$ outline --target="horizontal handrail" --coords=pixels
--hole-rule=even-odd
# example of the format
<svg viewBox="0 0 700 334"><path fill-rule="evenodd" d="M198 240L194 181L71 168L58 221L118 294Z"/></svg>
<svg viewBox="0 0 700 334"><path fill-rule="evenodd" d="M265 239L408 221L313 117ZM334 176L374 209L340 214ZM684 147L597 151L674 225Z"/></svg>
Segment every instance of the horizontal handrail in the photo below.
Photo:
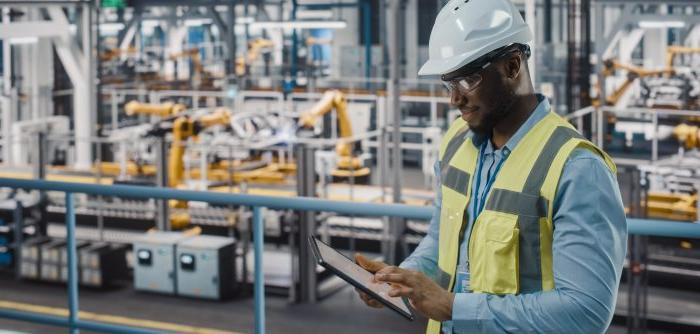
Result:
<svg viewBox="0 0 700 334"><path fill-rule="evenodd" d="M432 217L432 208L400 204L361 203L346 201L335 201L303 197L290 198L243 194L222 193L154 187L123 185L105 185L22 179L0 178L0 187L4 187L50 191L56 191L107 196L126 197L147 199L151 198L162 199L175 199L189 201L198 201L224 205L230 204L265 207L272 209L289 209L305 211L327 211L350 215L365 216L391 216L410 219L422 219L427 220Z"/></svg>
<svg viewBox="0 0 700 334"><path fill-rule="evenodd" d="M433 207L397 204L361 203L346 201L338 201L304 197L295 198L199 191L154 187L123 185L107 185L76 183L53 181L0 178L0 187L81 193L106 196L126 197L147 199L151 198L164 199L174 199L205 202L224 205L231 204L255 207L266 207L272 209L289 209L305 211L324 211L357 216L391 216L410 219L427 220L432 219ZM683 222L651 219L627 218L628 232L632 234L672 237L700 238L700 222Z"/></svg>

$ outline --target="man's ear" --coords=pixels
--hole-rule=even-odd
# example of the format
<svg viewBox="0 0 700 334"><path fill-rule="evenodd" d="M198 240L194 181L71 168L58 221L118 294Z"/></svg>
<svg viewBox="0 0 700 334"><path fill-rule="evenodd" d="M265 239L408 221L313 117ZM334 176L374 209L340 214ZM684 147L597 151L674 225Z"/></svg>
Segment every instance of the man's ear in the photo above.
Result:
<svg viewBox="0 0 700 334"><path fill-rule="evenodd" d="M523 66L522 61L523 61L519 53L514 53L506 59L504 68L506 76L510 79L514 79L518 77Z"/></svg>

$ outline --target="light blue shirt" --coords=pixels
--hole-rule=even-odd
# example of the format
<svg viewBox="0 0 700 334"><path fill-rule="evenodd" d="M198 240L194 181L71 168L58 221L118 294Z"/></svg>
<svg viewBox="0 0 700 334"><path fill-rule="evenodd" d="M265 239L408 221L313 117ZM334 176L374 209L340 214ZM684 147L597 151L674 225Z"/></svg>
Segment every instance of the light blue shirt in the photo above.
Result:
<svg viewBox="0 0 700 334"><path fill-rule="evenodd" d="M452 320L443 323L443 333L499 333L506 332L529 333L604 333L608 327L614 312L620 277L626 252L627 230L624 210L616 178L599 156L586 149L575 149L565 164L555 196L553 218L554 229L553 244L553 266L555 286L554 290L503 296L455 291ZM440 169L439 161L435 167L438 183L434 205L435 209L428 233L415 250L400 266L404 268L420 271L435 280L438 272L437 260L441 195L439 184ZM487 180L501 160L506 159L527 132L550 111L550 105L546 98L538 94L539 104L527 120L502 148L497 151L488 139L483 156L483 169L481 175L474 175L481 179L480 189L472 189L472 199L483 194ZM467 245L474 217L470 217L459 252L458 268L466 271L468 259ZM476 138L472 139L478 147L486 138ZM475 201L471 200L467 209L472 212Z"/></svg>

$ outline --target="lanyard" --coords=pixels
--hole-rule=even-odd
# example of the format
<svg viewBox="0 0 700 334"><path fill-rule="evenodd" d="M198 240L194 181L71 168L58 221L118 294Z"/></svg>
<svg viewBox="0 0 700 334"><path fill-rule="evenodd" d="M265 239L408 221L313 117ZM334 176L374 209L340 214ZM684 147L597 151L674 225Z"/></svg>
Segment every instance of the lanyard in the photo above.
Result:
<svg viewBox="0 0 700 334"><path fill-rule="evenodd" d="M473 211L473 219L476 219L483 210L486 200L494 181L500 170L503 164L507 157L503 157L496 167L495 171L489 178L485 184L483 194L480 196L478 195L481 183L481 176L483 168L484 161L483 160L485 147L487 146L485 141L480 147L479 156L479 160L478 169L476 177L477 180L475 192L475 200L476 200Z"/></svg>

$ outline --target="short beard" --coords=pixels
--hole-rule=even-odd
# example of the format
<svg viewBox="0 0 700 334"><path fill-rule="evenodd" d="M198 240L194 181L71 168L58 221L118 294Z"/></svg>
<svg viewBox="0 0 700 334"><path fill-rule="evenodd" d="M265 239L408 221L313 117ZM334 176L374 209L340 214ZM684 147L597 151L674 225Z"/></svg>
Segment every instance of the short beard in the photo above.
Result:
<svg viewBox="0 0 700 334"><path fill-rule="evenodd" d="M490 135L492 132L495 126L505 119L512 113L514 104L516 99L516 95L515 90L509 90L509 92L499 99L499 103L495 107L491 113L487 113L479 126L470 126L470 130L479 136Z"/></svg>

